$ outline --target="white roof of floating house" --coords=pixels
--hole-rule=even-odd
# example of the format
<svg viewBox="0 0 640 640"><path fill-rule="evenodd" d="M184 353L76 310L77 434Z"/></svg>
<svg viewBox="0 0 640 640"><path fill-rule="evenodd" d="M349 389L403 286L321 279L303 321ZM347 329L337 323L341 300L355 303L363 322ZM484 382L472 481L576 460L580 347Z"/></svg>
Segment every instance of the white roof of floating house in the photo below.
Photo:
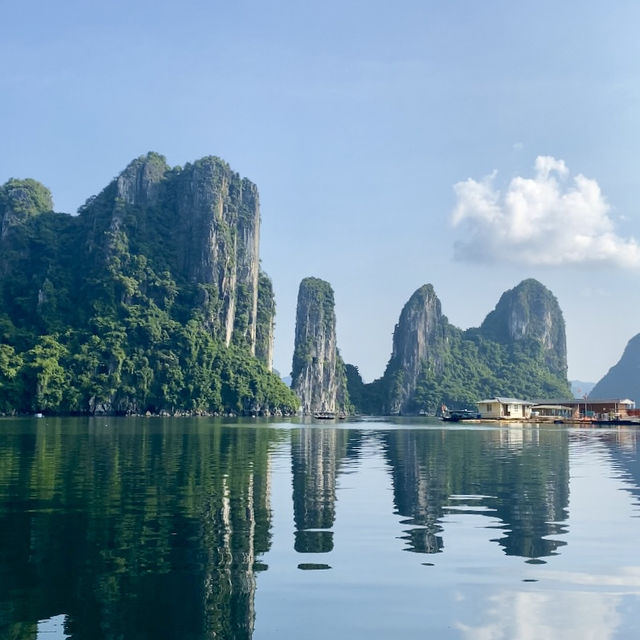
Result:
<svg viewBox="0 0 640 640"><path fill-rule="evenodd" d="M477 401L476 404L496 403L505 404L516 404L527 405L531 406L535 403L528 401L522 400L522 399L502 397L494 397L494 398Z"/></svg>
<svg viewBox="0 0 640 640"><path fill-rule="evenodd" d="M535 404L562 404L570 406L577 405L592 404L616 404L634 407L636 402L630 399L611 398L607 399L594 398L588 397L587 399L581 398L547 398L538 400Z"/></svg>
<svg viewBox="0 0 640 640"><path fill-rule="evenodd" d="M556 404L537 404L537 403L534 406L537 410L538 408L543 409L572 409L572 407L564 405Z"/></svg>

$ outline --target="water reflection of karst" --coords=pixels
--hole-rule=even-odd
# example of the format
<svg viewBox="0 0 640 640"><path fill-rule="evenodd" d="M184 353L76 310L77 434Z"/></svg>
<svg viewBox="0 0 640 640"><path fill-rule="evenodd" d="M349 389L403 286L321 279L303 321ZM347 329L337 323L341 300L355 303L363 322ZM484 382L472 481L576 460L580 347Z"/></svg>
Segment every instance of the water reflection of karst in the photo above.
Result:
<svg viewBox="0 0 640 640"><path fill-rule="evenodd" d="M609 455L628 483L626 487L636 500L636 505L640 504L640 478L639 433L636 427L621 426L614 430L604 431L598 434L598 439L606 444Z"/></svg>
<svg viewBox="0 0 640 640"><path fill-rule="evenodd" d="M496 540L508 555L537 558L553 554L564 542L548 537L564 532L561 521L566 519L569 492L568 439L565 431L540 431L536 428L517 426L512 428L481 431L470 433L463 430L421 431L416 430L392 431L385 434L385 446L393 477L395 507L409 527L404 534L408 550L423 553L433 553L443 550L445 542L443 527L445 516L464 513L465 509L457 496L469 496L475 513L484 513L501 522L504 535Z"/></svg>
<svg viewBox="0 0 640 640"><path fill-rule="evenodd" d="M268 488L270 432L208 427L204 432L186 434L169 421L127 423L128 431L96 429L94 421L78 422L77 432L63 432L54 420L47 420L47 428L37 430L27 443L23 437L2 448L0 471L4 486L10 485L11 502L0 500L0 636L21 640L35 640L35 621L65 612L70 636L102 640L128 637L197 640L214 637L251 638L254 626L255 576L253 566L257 555L268 550L270 543L270 517ZM19 600L12 599L15 592L24 594Z"/></svg>
<svg viewBox="0 0 640 640"><path fill-rule="evenodd" d="M347 450L347 431L338 429L312 428L292 432L292 464L295 535L294 549L302 553L319 553L328 552L333 549L333 527L335 519L336 481L338 467Z"/></svg>

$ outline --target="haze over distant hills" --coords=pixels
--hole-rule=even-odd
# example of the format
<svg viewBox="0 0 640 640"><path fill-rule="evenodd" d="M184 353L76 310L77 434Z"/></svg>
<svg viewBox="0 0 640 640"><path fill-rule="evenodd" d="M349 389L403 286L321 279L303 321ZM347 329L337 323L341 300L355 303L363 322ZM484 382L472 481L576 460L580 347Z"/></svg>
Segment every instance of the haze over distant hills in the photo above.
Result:
<svg viewBox="0 0 640 640"><path fill-rule="evenodd" d="M589 396L593 398L628 398L640 404L640 334L636 334L628 343L620 359L592 389Z"/></svg>
<svg viewBox="0 0 640 640"><path fill-rule="evenodd" d="M586 394L588 395L596 384L595 382L591 382L578 380L570 380L571 391L574 398L582 398Z"/></svg>

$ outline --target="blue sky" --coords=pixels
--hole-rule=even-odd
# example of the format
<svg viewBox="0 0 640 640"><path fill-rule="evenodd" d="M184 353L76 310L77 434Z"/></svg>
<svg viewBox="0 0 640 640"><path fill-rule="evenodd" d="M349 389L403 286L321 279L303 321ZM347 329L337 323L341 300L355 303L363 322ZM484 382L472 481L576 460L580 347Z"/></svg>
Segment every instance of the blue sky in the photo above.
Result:
<svg viewBox="0 0 640 640"><path fill-rule="evenodd" d="M636 239L640 238L637 159L640 155L640 4L636 2L472 2L262 2L66 1L1 2L0 43L0 183L11 177L34 177L52 189L56 210L72 212L115 177L132 159L152 149L165 155L172 166L216 154L259 186L262 212L261 264L274 281L277 305L275 366L283 375L290 371L297 290L301 278L311 275L327 279L335 290L339 345L345 360L358 365L366 380L380 376L390 355L392 330L403 305L418 286L431 281L451 322L463 328L479 325L503 292L528 276L539 279L556 294L567 322L569 377L597 381L618 359L627 341L640 330L636 297L640 272Z"/></svg>

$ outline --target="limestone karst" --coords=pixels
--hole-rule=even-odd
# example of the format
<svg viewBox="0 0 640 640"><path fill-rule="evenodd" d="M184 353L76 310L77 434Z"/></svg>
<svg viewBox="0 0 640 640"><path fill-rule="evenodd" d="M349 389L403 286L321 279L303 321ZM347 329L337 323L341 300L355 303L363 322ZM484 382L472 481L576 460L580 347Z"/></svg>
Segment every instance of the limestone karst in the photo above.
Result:
<svg viewBox="0 0 640 640"><path fill-rule="evenodd" d="M336 333L336 319L334 305L334 293L329 283L317 278L310 277L302 280L298 294L296 317L295 340L292 369L292 388L300 399L303 414L312 414L316 412L345 412L348 404L344 366L338 351Z"/></svg>
<svg viewBox="0 0 640 640"><path fill-rule="evenodd" d="M366 386L353 368L347 364L350 395L358 410L368 413L436 413L443 403L450 407L473 407L477 400L498 395L528 399L551 397L571 397L566 375L567 371L565 325L557 300L549 290L536 280L528 279L503 294L495 308L486 318L480 327L462 330L452 325L441 311L441 304L431 284L424 285L413 294L402 310L394 331L391 357L382 377Z"/></svg>
<svg viewBox="0 0 640 640"><path fill-rule="evenodd" d="M170 167L161 155L151 152L134 160L97 195L89 198L76 215L54 212L50 191L34 180L10 180L0 187L0 412L24 411L90 413L251 413L292 412L297 404L296 396L271 372L275 305L271 280L259 269L260 211L257 187L218 158L209 156L180 167Z"/></svg>

